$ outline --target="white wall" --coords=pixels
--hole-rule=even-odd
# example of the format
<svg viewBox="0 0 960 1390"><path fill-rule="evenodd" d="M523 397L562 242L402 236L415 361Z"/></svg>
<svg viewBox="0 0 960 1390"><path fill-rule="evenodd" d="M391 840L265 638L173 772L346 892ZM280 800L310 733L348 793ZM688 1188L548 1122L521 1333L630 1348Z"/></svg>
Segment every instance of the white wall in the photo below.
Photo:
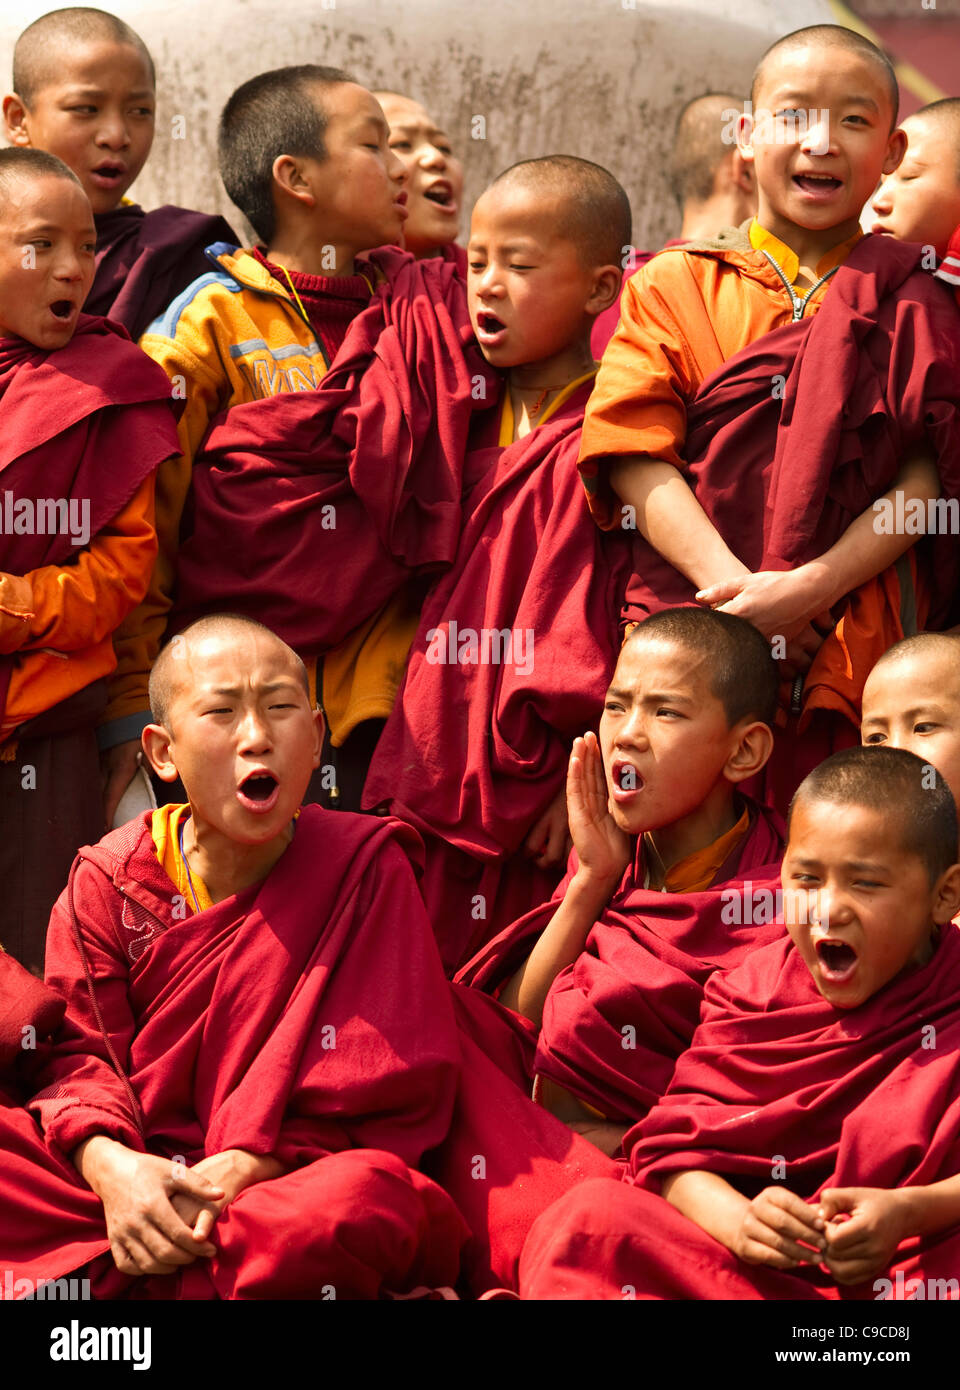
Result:
<svg viewBox="0 0 960 1390"><path fill-rule="evenodd" d="M686 100L708 89L746 90L756 57L776 37L807 24L832 20L826 0L548 0L327 0L266 4L259 0L113 0L100 0L141 33L157 62L159 91L157 135L152 156L132 193L148 207L164 201L233 213L216 173L215 128L219 111L233 87L262 69L294 63L317 62L344 67L367 85L404 90L424 102L446 126L465 160L467 209L491 176L519 158L559 152L581 155L608 167L624 184L633 202L635 243L655 246L675 231L675 213L666 184L663 161L677 113ZM13 41L26 23L58 5L21 2L0 12L0 75L9 84ZM472 120L479 115L485 118L486 139L471 140ZM176 116L183 117L184 140L170 138Z"/></svg>

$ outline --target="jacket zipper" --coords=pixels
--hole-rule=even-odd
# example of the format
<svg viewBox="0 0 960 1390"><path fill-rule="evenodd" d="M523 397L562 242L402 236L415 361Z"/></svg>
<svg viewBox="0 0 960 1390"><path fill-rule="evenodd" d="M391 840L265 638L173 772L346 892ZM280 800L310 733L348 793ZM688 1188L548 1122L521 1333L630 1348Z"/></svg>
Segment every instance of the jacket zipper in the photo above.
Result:
<svg viewBox="0 0 960 1390"><path fill-rule="evenodd" d="M789 295L792 307L792 321L797 322L803 317L804 311L812 296L825 282L835 274L840 266L835 266L824 275L819 278L803 297L799 297L795 292L792 285L776 260L768 251L763 249L762 253L773 267Z"/></svg>

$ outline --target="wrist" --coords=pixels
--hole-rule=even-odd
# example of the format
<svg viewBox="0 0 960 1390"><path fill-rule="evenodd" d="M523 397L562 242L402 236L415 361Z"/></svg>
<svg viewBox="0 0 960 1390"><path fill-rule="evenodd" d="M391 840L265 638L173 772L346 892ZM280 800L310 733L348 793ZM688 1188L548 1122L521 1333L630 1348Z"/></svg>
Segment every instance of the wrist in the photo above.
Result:
<svg viewBox="0 0 960 1390"><path fill-rule="evenodd" d="M572 899L587 906L601 908L606 905L619 883L623 870L611 870L605 874L580 862L568 886L567 893Z"/></svg>
<svg viewBox="0 0 960 1390"><path fill-rule="evenodd" d="M835 573L823 556L799 566L791 573L803 597L805 617L809 620L833 606L845 590L838 593L836 589Z"/></svg>
<svg viewBox="0 0 960 1390"><path fill-rule="evenodd" d="M91 1189L99 1195L99 1186L105 1162L109 1162L113 1155L112 1151L123 1149L123 1145L106 1135L96 1134L81 1142L71 1154L72 1163Z"/></svg>
<svg viewBox="0 0 960 1390"><path fill-rule="evenodd" d="M891 1189L890 1197L893 1202L898 1221L900 1241L911 1236L919 1236L925 1234L926 1221L929 1211L929 1204L926 1187L920 1186Z"/></svg>

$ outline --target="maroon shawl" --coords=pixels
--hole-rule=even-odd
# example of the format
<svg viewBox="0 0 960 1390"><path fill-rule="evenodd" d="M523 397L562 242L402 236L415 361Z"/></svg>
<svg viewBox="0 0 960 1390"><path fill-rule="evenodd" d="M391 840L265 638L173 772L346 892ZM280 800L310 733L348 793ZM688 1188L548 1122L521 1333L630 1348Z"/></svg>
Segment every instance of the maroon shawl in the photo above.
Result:
<svg viewBox="0 0 960 1390"><path fill-rule="evenodd" d="M690 1042L698 1022L704 986L715 970L728 970L785 931L774 919L783 829L774 814L753 804L751 829L719 871L712 887L701 892L667 893L642 888L645 874L639 840L636 859L588 938L583 951L555 980L546 999L534 1066L536 1072L555 1081L611 1120L631 1125L666 1092L677 1058ZM558 907L564 884L552 901L533 911L487 945L456 979L483 989L493 990L514 975ZM577 867L573 852L569 877Z"/></svg>
<svg viewBox="0 0 960 1390"><path fill-rule="evenodd" d="M203 250L215 241L238 245L238 238L223 218L169 205L147 212L138 205L124 205L95 217L97 240L95 279L85 305L86 312L104 316L124 326L135 341L188 285L213 269Z"/></svg>
<svg viewBox="0 0 960 1390"><path fill-rule="evenodd" d="M150 472L179 449L175 420L182 406L172 400L167 375L130 341L125 331L102 319L81 314L76 332L66 346L48 353L20 339L0 339L0 388L4 425L0 445L0 501L9 491L16 500L47 498L89 501L91 540L118 515ZM5 523L0 529L0 571L21 576L45 565L62 565L77 557L78 549L68 532L24 534L10 533ZM0 658L0 711L4 700L14 657Z"/></svg>
<svg viewBox="0 0 960 1390"><path fill-rule="evenodd" d="M860 1299L948 1296L924 1290L929 1280L957 1279L960 1228L905 1240L882 1275L855 1286L840 1286L820 1267L783 1272L744 1263L655 1193L665 1174L695 1168L720 1174L749 1196L777 1182L812 1202L824 1187L927 1185L956 1175L960 1159L960 931L947 925L930 963L904 972L865 1004L852 1011L836 1010L821 997L789 938L770 944L730 972L707 983L703 1019L665 1097L625 1139L636 1184L588 1183L556 1204L534 1225L523 1253L521 1290L529 1298L622 1298L626 1287L639 1299Z"/></svg>
<svg viewBox="0 0 960 1390"><path fill-rule="evenodd" d="M80 852L70 884L53 911L47 945L47 977L68 999L64 1030L43 1075L44 1089L31 1102L55 1160L93 1133L106 1133L135 1148L194 1161L233 1146L276 1156L293 1175L313 1164L323 1193L324 1155L373 1151L402 1177L446 1134L460 1062L448 991L406 854L415 856L412 832L397 823L309 808L302 810L292 842L265 881L187 920L153 850L149 813ZM62 1181L81 1194L70 1201L84 1213L72 1224L42 1203L34 1226L26 1210L10 1229L22 1265L53 1278L105 1249L100 1204L62 1160ZM214 1263L211 1279L220 1292L229 1274ZM296 1279L299 1265L288 1249L285 1278ZM253 1191L268 1202L275 1185L263 1183ZM289 1220L311 1222L308 1209L286 1213ZM64 1251L50 1248L50 1231L59 1229ZM430 1000L430 1009L410 1009L410 999ZM253 1245L250 1256L268 1262L268 1252ZM0 1204L16 1205L0 1185ZM309 1201L309 1182L296 1200Z"/></svg>
<svg viewBox="0 0 960 1390"><path fill-rule="evenodd" d="M487 451L491 462L470 495L470 512L453 566L428 595L396 705L379 741L363 791L366 808L382 802L421 831L428 847L424 891L445 960L453 966L512 918L492 911L504 860L517 852L530 828L563 787L571 739L596 723L618 649L616 609L630 560L622 537L602 534L589 519L575 465L589 383L579 388L549 421L506 449ZM502 633L508 629L525 643L504 660L504 648L474 649L472 661L460 661L464 631ZM515 917L551 891L555 880L539 872L530 886L538 896L508 898ZM471 916L471 899L480 892L486 900L486 918ZM532 866L518 861L516 871L530 879ZM469 459L467 467L473 475L482 471ZM451 644L443 662L440 641Z"/></svg>
<svg viewBox="0 0 960 1390"><path fill-rule="evenodd" d="M481 359L469 325L465 289L452 264L436 259L419 262L393 247L371 252L369 260L384 276L368 307L351 322L339 353L319 388L240 404L216 418L193 468L192 520L187 520L178 560L177 626L224 605L260 619L305 657L331 649L382 606L414 575L450 565L460 532L464 457L471 414L497 394L493 376Z"/></svg>
<svg viewBox="0 0 960 1390"><path fill-rule="evenodd" d="M706 514L734 552L751 570L792 568L822 554L870 504L888 490L907 451L927 440L939 465L944 497L960 497L960 423L956 398L960 371L960 316L948 290L919 268L920 246L867 235L854 248L834 277L816 315L776 330L742 350L706 379L688 410L687 478ZM694 588L635 532L633 571L622 615L635 621L661 608L692 601ZM941 626L950 608L960 569L956 537L944 536L932 543L935 584L929 626Z"/></svg>

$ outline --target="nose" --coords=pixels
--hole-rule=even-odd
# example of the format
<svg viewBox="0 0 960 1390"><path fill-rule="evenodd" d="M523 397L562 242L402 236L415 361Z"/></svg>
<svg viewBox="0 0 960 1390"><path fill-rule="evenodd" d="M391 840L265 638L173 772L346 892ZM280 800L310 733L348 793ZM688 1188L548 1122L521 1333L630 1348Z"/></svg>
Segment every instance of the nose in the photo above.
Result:
<svg viewBox="0 0 960 1390"><path fill-rule="evenodd" d="M241 752L256 754L263 754L271 749L272 741L268 722L258 708L247 709L240 722L239 729L239 747Z"/></svg>
<svg viewBox="0 0 960 1390"><path fill-rule="evenodd" d="M98 144L113 151L121 151L129 145L130 139L126 121L120 113L103 113L98 128L96 139Z"/></svg>
<svg viewBox="0 0 960 1390"><path fill-rule="evenodd" d="M831 135L829 111L825 110L808 112L810 119L806 121L806 128L801 137L800 146L804 153L820 155L828 153L831 148Z"/></svg>
<svg viewBox="0 0 960 1390"><path fill-rule="evenodd" d="M86 270L86 266L76 251L71 248L64 248L58 257L54 271L54 276L59 280L72 283L82 280Z"/></svg>
<svg viewBox="0 0 960 1390"><path fill-rule="evenodd" d="M499 270L494 262L490 261L484 269L474 277L474 292L478 297L485 298L495 297L503 292L503 288L500 282Z"/></svg>
<svg viewBox="0 0 960 1390"><path fill-rule="evenodd" d="M631 711L623 721L618 729L615 741L615 746L633 747L648 747L649 741L645 712L639 707Z"/></svg>
<svg viewBox="0 0 960 1390"><path fill-rule="evenodd" d="M409 177L409 172L406 166L396 153L388 147L387 170L390 179L401 186L407 182Z"/></svg>
<svg viewBox="0 0 960 1390"><path fill-rule="evenodd" d="M419 163L425 168L430 168L441 170L446 169L446 156L437 146L427 143L422 149L419 158Z"/></svg>
<svg viewBox="0 0 960 1390"><path fill-rule="evenodd" d="M892 196L891 179L886 179L880 186L873 198L871 204L872 210L880 217L888 216L892 209L893 200Z"/></svg>
<svg viewBox="0 0 960 1390"><path fill-rule="evenodd" d="M839 926L852 920L852 913L845 894L838 886L826 884L814 894L814 901L811 913L812 924L818 924L828 931L831 926Z"/></svg>

